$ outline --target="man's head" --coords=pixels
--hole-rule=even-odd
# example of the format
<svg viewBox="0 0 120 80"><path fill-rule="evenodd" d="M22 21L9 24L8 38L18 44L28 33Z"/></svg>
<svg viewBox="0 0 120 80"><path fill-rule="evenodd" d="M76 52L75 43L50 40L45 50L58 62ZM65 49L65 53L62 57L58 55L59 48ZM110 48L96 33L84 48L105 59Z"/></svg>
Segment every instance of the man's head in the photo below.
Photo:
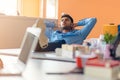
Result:
<svg viewBox="0 0 120 80"><path fill-rule="evenodd" d="M67 31L72 30L72 26L74 21L73 22L73 18L69 15L67 14L63 14L61 17L61 26L62 30L69 30Z"/></svg>

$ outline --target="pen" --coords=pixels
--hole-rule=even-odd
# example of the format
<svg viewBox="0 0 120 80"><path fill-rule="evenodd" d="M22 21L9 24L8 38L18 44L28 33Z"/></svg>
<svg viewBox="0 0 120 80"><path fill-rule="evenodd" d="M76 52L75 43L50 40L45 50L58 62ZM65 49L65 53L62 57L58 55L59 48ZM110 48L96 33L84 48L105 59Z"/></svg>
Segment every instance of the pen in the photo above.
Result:
<svg viewBox="0 0 120 80"><path fill-rule="evenodd" d="M83 74L83 72L49 72L45 74L52 75L59 75L72 74Z"/></svg>
<svg viewBox="0 0 120 80"><path fill-rule="evenodd" d="M45 74L52 75L59 75L70 74L66 72L49 72Z"/></svg>

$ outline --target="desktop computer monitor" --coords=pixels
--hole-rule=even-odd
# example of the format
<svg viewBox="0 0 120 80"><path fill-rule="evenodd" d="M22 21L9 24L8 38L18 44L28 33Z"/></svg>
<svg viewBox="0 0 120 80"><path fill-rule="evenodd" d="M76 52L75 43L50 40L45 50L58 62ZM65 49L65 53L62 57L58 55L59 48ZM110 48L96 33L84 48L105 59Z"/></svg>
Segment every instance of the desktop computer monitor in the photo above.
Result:
<svg viewBox="0 0 120 80"><path fill-rule="evenodd" d="M120 54L120 53L116 53L116 51L118 47L119 44L120 46L119 42L120 44L120 32L118 32L118 33L112 44L112 48L110 49L111 55L112 58L118 60L120 60L120 56L117 54Z"/></svg>

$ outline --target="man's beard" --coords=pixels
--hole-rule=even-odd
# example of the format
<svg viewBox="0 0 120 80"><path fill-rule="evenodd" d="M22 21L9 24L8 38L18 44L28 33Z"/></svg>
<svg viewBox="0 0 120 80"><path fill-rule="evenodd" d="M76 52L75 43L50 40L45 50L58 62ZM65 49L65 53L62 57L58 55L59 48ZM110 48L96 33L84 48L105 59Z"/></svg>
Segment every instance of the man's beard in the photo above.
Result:
<svg viewBox="0 0 120 80"><path fill-rule="evenodd" d="M61 27L62 30L66 30L71 31L73 28L70 26L64 26L66 27Z"/></svg>

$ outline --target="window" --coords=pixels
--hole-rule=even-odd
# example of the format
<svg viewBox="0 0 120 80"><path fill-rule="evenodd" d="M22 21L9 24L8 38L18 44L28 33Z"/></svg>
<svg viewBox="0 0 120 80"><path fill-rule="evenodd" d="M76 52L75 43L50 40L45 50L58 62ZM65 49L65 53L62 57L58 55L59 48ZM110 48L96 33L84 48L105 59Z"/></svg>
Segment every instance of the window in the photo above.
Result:
<svg viewBox="0 0 120 80"><path fill-rule="evenodd" d="M58 0L42 0L41 5L42 10L41 8L40 13L41 15L42 13L41 17L50 18L58 18Z"/></svg>
<svg viewBox="0 0 120 80"><path fill-rule="evenodd" d="M57 0L47 0L46 9L46 17L49 18L56 18L57 16Z"/></svg>
<svg viewBox="0 0 120 80"><path fill-rule="evenodd" d="M17 15L17 0L0 0L0 13L2 13L8 15Z"/></svg>

